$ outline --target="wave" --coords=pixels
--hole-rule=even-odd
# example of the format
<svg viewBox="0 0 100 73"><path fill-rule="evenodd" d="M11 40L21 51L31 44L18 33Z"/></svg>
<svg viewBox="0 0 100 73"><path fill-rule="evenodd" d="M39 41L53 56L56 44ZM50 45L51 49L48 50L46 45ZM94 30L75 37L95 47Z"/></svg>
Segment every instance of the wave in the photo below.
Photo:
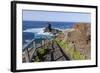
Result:
<svg viewBox="0 0 100 73"><path fill-rule="evenodd" d="M23 31L24 32L28 32L35 33L39 33L39 32L44 30L44 28L30 28Z"/></svg>
<svg viewBox="0 0 100 73"><path fill-rule="evenodd" d="M36 35L34 36L42 35L46 35L49 36L47 35L52 36L54 35L48 32L44 32L44 29L46 28L29 28L31 29L27 29L22 32L34 33Z"/></svg>
<svg viewBox="0 0 100 73"><path fill-rule="evenodd" d="M29 43L31 40L25 40L25 42Z"/></svg>

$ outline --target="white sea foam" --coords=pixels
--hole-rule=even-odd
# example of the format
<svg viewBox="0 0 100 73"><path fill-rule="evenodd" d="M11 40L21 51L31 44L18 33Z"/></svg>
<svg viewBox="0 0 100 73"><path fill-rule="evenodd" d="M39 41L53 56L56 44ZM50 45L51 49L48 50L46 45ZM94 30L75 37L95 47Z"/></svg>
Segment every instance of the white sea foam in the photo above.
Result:
<svg viewBox="0 0 100 73"><path fill-rule="evenodd" d="M44 28L29 28L31 29L27 29L22 32L25 32L36 33L43 32Z"/></svg>
<svg viewBox="0 0 100 73"><path fill-rule="evenodd" d="M27 29L22 32L24 32L35 33L35 35L48 35L46 36L50 35L48 36L54 36L52 34L48 32L44 32L44 29L46 28L30 28L32 29Z"/></svg>
<svg viewBox="0 0 100 73"><path fill-rule="evenodd" d="M25 42L29 43L31 40L25 40Z"/></svg>

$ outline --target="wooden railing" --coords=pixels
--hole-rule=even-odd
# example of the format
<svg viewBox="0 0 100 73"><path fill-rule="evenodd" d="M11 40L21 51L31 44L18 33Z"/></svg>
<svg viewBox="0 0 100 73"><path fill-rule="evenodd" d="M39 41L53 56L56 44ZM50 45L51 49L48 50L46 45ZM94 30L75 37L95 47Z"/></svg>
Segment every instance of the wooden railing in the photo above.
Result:
<svg viewBox="0 0 100 73"><path fill-rule="evenodd" d="M43 47L49 43L51 41L49 40L45 39L47 40L42 40L37 46L37 44L34 39L32 41L27 44L28 45L23 46L23 51L22 49L23 54L22 52L23 56L22 54L23 60L23 62L31 62L33 56L37 54L37 50L42 47Z"/></svg>

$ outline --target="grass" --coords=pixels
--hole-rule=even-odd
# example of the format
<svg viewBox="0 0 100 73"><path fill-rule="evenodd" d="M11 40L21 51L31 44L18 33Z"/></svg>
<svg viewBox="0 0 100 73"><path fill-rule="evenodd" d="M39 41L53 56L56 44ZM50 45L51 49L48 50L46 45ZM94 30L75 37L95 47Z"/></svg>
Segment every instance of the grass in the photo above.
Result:
<svg viewBox="0 0 100 73"><path fill-rule="evenodd" d="M36 56L34 61L36 62L40 62L40 60L38 56Z"/></svg>
<svg viewBox="0 0 100 73"><path fill-rule="evenodd" d="M46 49L44 48L38 48L37 52L37 56L36 56L34 61L36 62L40 62L45 54L46 53Z"/></svg>
<svg viewBox="0 0 100 73"><path fill-rule="evenodd" d="M47 50L48 44L42 47L37 49L37 55L34 60L35 62L39 62L42 61L43 57L47 52Z"/></svg>
<svg viewBox="0 0 100 73"><path fill-rule="evenodd" d="M38 52L40 55L44 55L46 51L44 48L40 48L39 47Z"/></svg>
<svg viewBox="0 0 100 73"><path fill-rule="evenodd" d="M34 61L36 62L40 62L42 57L43 57L43 56L45 52L44 48L39 48L37 52L38 55L36 56Z"/></svg>
<svg viewBox="0 0 100 73"><path fill-rule="evenodd" d="M75 50L74 49L73 47L72 49L70 45L69 47L69 43L63 41L56 38L56 40L62 49L67 53L70 58L70 59L75 60L85 60L86 58L86 56Z"/></svg>

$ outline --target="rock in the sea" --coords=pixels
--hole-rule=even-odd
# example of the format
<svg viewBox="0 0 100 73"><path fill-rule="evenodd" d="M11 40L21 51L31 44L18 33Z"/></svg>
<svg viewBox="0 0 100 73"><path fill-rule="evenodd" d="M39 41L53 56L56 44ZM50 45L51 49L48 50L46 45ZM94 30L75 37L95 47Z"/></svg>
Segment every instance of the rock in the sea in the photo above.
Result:
<svg viewBox="0 0 100 73"><path fill-rule="evenodd" d="M55 35L60 32L62 32L60 30L52 28L50 23L47 23L47 25L44 30L44 32L49 32Z"/></svg>
<svg viewBox="0 0 100 73"><path fill-rule="evenodd" d="M51 29L51 24L49 23L47 23L47 25L44 30L44 32L51 32L52 28Z"/></svg>

